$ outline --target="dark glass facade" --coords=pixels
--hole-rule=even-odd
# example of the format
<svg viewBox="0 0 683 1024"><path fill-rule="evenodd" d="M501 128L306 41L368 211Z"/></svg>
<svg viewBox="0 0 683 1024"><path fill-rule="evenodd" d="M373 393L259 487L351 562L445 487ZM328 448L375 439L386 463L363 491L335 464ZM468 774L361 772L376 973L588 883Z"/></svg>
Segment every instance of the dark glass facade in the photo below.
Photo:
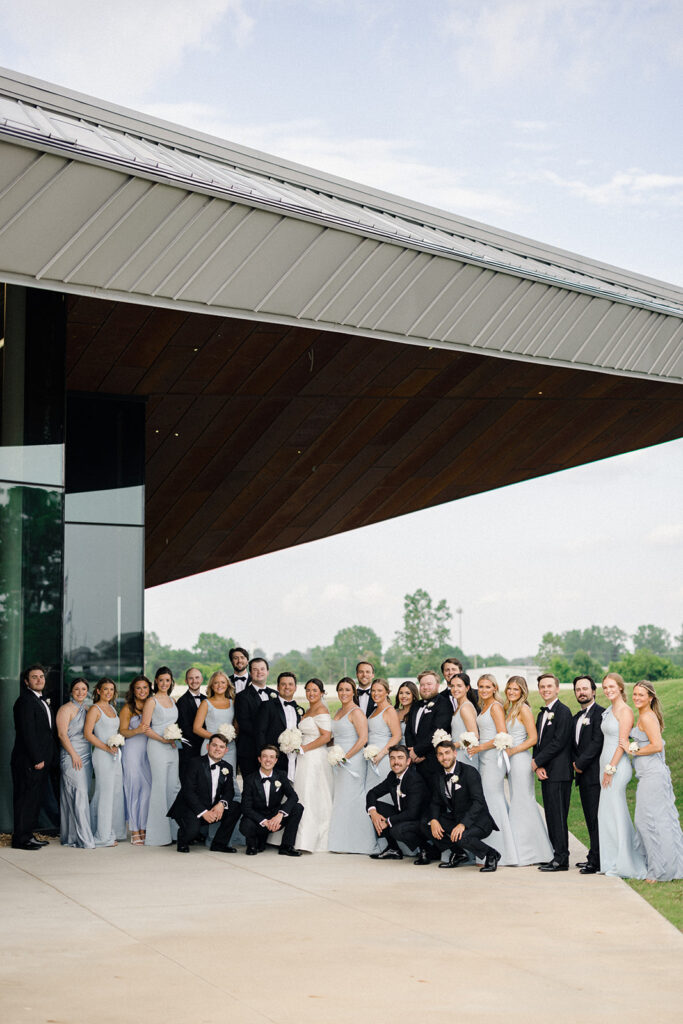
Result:
<svg viewBox="0 0 683 1024"><path fill-rule="evenodd" d="M9 757L13 743L12 707L19 690L21 669L32 662L42 662L48 671L46 693L54 709L66 699L69 681L80 673L92 681L105 673L124 684L143 666L144 524L144 403L106 395L67 394L65 376L67 349L66 301L60 293L0 285L3 330L0 348L0 750L0 830L11 828L11 792Z"/></svg>

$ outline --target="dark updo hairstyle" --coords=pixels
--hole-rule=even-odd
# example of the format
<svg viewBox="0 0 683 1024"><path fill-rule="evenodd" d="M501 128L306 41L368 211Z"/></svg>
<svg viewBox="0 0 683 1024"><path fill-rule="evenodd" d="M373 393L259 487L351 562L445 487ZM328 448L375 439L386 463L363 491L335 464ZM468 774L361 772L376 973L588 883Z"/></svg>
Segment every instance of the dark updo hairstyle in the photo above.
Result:
<svg viewBox="0 0 683 1024"><path fill-rule="evenodd" d="M155 695L158 691L158 680L160 676L166 674L171 677L171 685L168 691L169 696L175 686L175 680L171 669L167 666L162 666L156 669L152 691Z"/></svg>
<svg viewBox="0 0 683 1024"><path fill-rule="evenodd" d="M350 677L346 676L340 679L336 686L336 692L338 693L340 685L344 683L348 683L352 686L354 697L353 695L353 700L356 705L360 705L357 696L357 681Z"/></svg>
<svg viewBox="0 0 683 1024"><path fill-rule="evenodd" d="M89 685L87 680L83 677L79 676L72 681L70 685L70 693L72 693L76 685L81 683L85 684L89 691Z"/></svg>
<svg viewBox="0 0 683 1024"><path fill-rule="evenodd" d="M305 684L304 689L310 684L314 685L319 689L321 696L325 694L325 690L323 682L317 677L313 677L308 680Z"/></svg>

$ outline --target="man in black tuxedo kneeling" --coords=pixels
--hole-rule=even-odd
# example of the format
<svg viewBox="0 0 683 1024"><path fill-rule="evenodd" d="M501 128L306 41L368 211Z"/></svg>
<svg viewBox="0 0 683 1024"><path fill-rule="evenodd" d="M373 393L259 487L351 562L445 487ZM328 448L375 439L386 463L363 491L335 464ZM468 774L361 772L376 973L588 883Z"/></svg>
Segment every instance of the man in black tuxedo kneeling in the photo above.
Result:
<svg viewBox="0 0 683 1024"><path fill-rule="evenodd" d="M227 747L226 739L218 733L210 737L206 755L194 758L190 761L181 784L181 789L167 815L178 823L177 851L187 854L191 842L198 837L203 824L220 823L210 848L215 852L235 853L235 848L230 845L230 837L241 815L241 803L235 800L233 770L229 763L223 760Z"/></svg>
<svg viewBox="0 0 683 1024"><path fill-rule="evenodd" d="M366 807L378 836L387 840L387 847L382 852L371 854L371 859L402 859L403 854L398 844L402 842L412 851L420 846L420 826L427 798L427 790L416 767L411 766L407 746L398 744L389 748L389 760L391 770L385 779L367 792Z"/></svg>
<svg viewBox="0 0 683 1024"><path fill-rule="evenodd" d="M264 745L258 757L259 770L248 775L244 780L242 799L242 817L240 828L247 842L247 855L255 855L263 851L269 834L283 830L282 842L278 852L284 856L301 856L300 851L295 850L295 839L304 808L298 801L298 797L285 772L274 769L281 751L275 745Z"/></svg>
<svg viewBox="0 0 683 1024"><path fill-rule="evenodd" d="M452 853L448 862L439 863L439 868L454 868L468 860L468 853L485 860L481 872L495 872L501 855L493 848L482 841L494 831L498 831L498 827L489 812L483 792L479 771L468 764L456 763L456 749L451 741L443 741L436 746L436 756L442 770L434 777L431 803L429 811L429 820L423 823L423 833L441 852L449 848ZM428 863L429 859L424 849L415 864Z"/></svg>

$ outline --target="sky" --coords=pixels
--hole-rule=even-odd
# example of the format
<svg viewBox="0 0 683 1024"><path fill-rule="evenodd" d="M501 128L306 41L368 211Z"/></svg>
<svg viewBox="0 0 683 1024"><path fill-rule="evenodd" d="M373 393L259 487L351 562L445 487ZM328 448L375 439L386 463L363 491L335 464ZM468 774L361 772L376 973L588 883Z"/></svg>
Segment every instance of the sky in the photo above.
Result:
<svg viewBox="0 0 683 1024"><path fill-rule="evenodd" d="M661 280L683 285L683 170L680 116L683 70L683 21L677 0L412 0L127 0L95 5L85 0L26 0L0 8L0 63L6 67L416 200ZM366 529L243 563L146 592L146 627L174 646L191 646L200 631L217 632L272 652L329 643L338 629L357 623L374 627L387 646L401 625L403 596L419 587L461 609L464 650L516 656L535 652L542 633L601 623L628 629L653 621L678 634L683 617L683 442L672 443L474 497ZM458 642L457 615L451 637Z"/></svg>

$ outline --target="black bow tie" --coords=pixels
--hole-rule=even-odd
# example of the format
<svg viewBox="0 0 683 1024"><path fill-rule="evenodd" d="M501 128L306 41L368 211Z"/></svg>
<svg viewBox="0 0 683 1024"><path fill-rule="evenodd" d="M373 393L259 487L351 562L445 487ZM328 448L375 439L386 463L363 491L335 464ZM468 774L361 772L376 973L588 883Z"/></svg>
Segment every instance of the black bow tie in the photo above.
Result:
<svg viewBox="0 0 683 1024"><path fill-rule="evenodd" d="M219 766L220 766L218 762L211 764L211 771L213 771L219 768Z"/></svg>
<svg viewBox="0 0 683 1024"><path fill-rule="evenodd" d="M296 701L292 700L288 701L284 701L284 705L286 706L290 706L296 708Z"/></svg>
<svg viewBox="0 0 683 1024"><path fill-rule="evenodd" d="M234 681L246 681L247 676L243 676L235 675L234 677Z"/></svg>
<svg viewBox="0 0 683 1024"><path fill-rule="evenodd" d="M455 769L454 771L448 772L445 773L445 778L447 779L451 779L455 774Z"/></svg>

